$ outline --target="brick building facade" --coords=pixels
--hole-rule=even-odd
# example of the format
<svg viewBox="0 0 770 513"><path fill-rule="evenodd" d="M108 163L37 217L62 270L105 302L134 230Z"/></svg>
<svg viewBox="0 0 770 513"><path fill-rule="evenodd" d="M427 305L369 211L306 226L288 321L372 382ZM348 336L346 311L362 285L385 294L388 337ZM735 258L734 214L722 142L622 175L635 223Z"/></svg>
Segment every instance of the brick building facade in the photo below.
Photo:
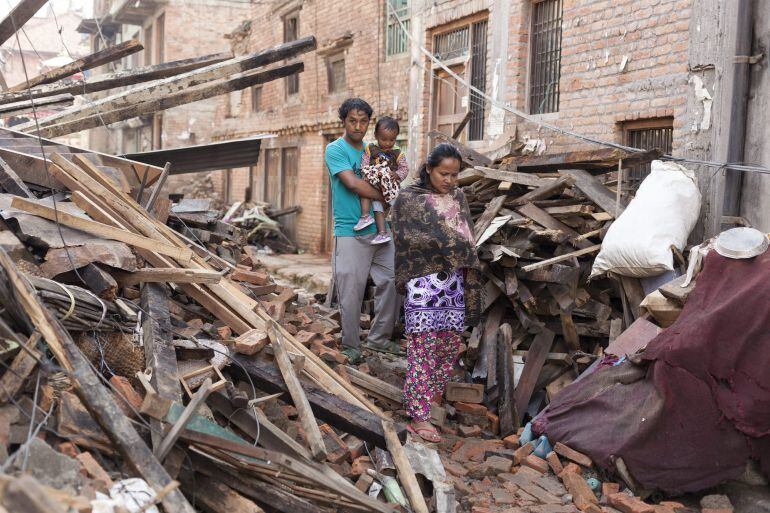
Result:
<svg viewBox="0 0 770 513"><path fill-rule="evenodd" d="M234 139L257 133L276 134L275 138L263 140L259 162L250 168L230 170L226 175L226 195L232 201L246 198L248 191L252 200L268 202L278 207L302 206L302 212L284 219L285 228L304 249L316 252L331 251L332 229L329 183L323 160L325 145L341 135L341 125L337 116L337 108L347 97L360 96L370 102L377 116L388 115L397 118L402 125L401 144L407 144L407 125L409 56L405 37L395 40L389 39L382 2L369 0L356 4L356 16L341 15L350 6L344 1L317 0L304 2L284 1L255 3L252 8L251 23L246 23L230 35L234 53L240 54L257 51L295 38L314 35L318 43L318 51L302 56L304 71L297 76L272 82L223 97L214 137L218 139Z"/></svg>
<svg viewBox="0 0 770 513"><path fill-rule="evenodd" d="M689 141L694 121L685 98L692 93L687 58L692 0L599 1L595 0L485 0L429 2L422 0L389 0L391 6L365 1L354 20L338 19L346 4L339 0L315 0L302 2L274 2L253 5L250 19L259 21L259 30L248 24L232 34L234 52L254 51L287 40L287 20L298 18L299 35L314 34L319 42L318 52L304 57L305 72L300 74L298 94L288 94L289 81L280 81L222 99L215 139L243 137L255 133L275 133L277 137L264 143L260 162L253 168L229 171L226 183L229 200L244 199L249 189L253 198L286 207L299 202L304 210L288 227L302 247L311 251L329 251L331 225L327 178L322 162L323 147L341 131L334 110L346 96L360 96L370 100L377 114L395 115L402 123L402 135L413 170L434 142L426 134L435 129L450 135L470 112L461 140L478 151L494 150L512 139L541 139L548 152L597 146L564 136L517 117L499 106L505 105L540 120L602 140L644 146L657 145L675 153ZM412 39L434 54L454 72L499 102L498 107L470 90L427 57L402 32L407 27ZM342 59L344 88L335 90L333 65ZM387 42L398 39L400 54L393 56ZM404 23L404 28L390 15L395 9Z"/></svg>
<svg viewBox="0 0 770 513"><path fill-rule="evenodd" d="M235 0L201 0L193 3L182 0L143 0L139 2L120 0L94 0L94 17L100 21L81 25L81 30L90 33L93 51L131 39L139 39L145 50L125 58L121 61L101 67L95 73L115 71L229 51L230 45L225 35L249 16L249 3ZM220 101L216 97L190 104L179 106L159 113L90 130L90 147L105 152L119 154L208 143L215 128L215 114ZM201 177L183 175L169 177L168 188L193 194L195 188L212 182ZM216 188L204 187L197 195L221 194ZM218 185L221 181L220 172L214 172L213 183ZM105 96L117 91L109 91L95 96Z"/></svg>

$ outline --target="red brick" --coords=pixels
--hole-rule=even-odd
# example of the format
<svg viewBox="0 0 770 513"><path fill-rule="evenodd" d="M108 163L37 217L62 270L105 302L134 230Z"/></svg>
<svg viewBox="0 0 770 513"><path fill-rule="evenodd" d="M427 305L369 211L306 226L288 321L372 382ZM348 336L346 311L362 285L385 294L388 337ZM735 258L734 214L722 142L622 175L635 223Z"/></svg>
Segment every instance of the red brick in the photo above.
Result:
<svg viewBox="0 0 770 513"><path fill-rule="evenodd" d="M351 475L355 476L359 476L366 473L367 469L372 469L374 468L368 456L364 455L357 458L352 462L351 467Z"/></svg>
<svg viewBox="0 0 770 513"><path fill-rule="evenodd" d="M555 452L552 451L547 454L546 459L553 472L558 476L564 468L558 456Z"/></svg>
<svg viewBox="0 0 770 513"><path fill-rule="evenodd" d="M232 331L230 327L228 326L224 326L217 328L217 333L218 333L221 340L229 340L232 336Z"/></svg>
<svg viewBox="0 0 770 513"><path fill-rule="evenodd" d="M587 467L591 467L592 463L591 459L587 456L577 451L572 449L563 443L557 442L554 447L554 452L580 465Z"/></svg>
<svg viewBox="0 0 770 513"><path fill-rule="evenodd" d="M584 478L581 475L564 470L560 476L565 486L573 498L573 502L581 511L585 511L590 505L598 505L598 500Z"/></svg>
<svg viewBox="0 0 770 513"><path fill-rule="evenodd" d="M503 442L506 448L511 449L515 449L519 447L519 437L516 435L509 435L503 439Z"/></svg>
<svg viewBox="0 0 770 513"><path fill-rule="evenodd" d="M486 416L488 410L484 405L471 403L455 402L454 406L457 411L463 413L468 413L474 415L482 416Z"/></svg>
<svg viewBox="0 0 770 513"><path fill-rule="evenodd" d="M116 395L116 402L126 416L131 418L135 418L143 401L142 398L132 385L128 379L122 376L113 375L109 381L113 388Z"/></svg>
<svg viewBox="0 0 770 513"><path fill-rule="evenodd" d="M582 469L576 464L571 462L564 466L564 469L560 475L565 472L571 472L580 475L582 475Z"/></svg>
<svg viewBox="0 0 770 513"><path fill-rule="evenodd" d="M252 355L262 350L269 342L269 337L264 331L256 329L251 329L235 339L233 348L236 353L247 355Z"/></svg>
<svg viewBox="0 0 770 513"><path fill-rule="evenodd" d="M543 474L547 473L549 468L547 461L532 454L530 454L522 461L522 465L526 466L535 470Z"/></svg>
<svg viewBox="0 0 770 513"><path fill-rule="evenodd" d="M514 465L520 465L527 456L531 454L534 450L534 443L530 442L519 448L514 452Z"/></svg>
<svg viewBox="0 0 770 513"><path fill-rule="evenodd" d="M481 435L481 428L476 425L471 426L459 425L458 429L461 436L470 437L477 437Z"/></svg>
<svg viewBox="0 0 770 513"><path fill-rule="evenodd" d="M616 493L609 496L608 499L609 504L623 513L654 513L654 508L650 505L645 503L636 497L632 497L624 493Z"/></svg>
<svg viewBox="0 0 770 513"><path fill-rule="evenodd" d="M602 493L601 502L604 504L608 502L609 496L620 492L620 486L618 483L604 482L602 484Z"/></svg>

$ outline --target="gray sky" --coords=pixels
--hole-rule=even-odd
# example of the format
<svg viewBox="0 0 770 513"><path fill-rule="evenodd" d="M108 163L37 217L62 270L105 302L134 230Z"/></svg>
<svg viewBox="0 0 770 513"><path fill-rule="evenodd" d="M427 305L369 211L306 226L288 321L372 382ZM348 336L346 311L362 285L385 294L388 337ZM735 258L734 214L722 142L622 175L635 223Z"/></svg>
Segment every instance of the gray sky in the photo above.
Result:
<svg viewBox="0 0 770 513"><path fill-rule="evenodd" d="M89 17L91 12L93 3L92 0L49 0L48 6L53 3L57 13L69 10L85 10L84 17ZM0 18L4 18L9 13L11 8L17 4L20 0L0 0ZM48 7L46 6L41 9L42 12Z"/></svg>

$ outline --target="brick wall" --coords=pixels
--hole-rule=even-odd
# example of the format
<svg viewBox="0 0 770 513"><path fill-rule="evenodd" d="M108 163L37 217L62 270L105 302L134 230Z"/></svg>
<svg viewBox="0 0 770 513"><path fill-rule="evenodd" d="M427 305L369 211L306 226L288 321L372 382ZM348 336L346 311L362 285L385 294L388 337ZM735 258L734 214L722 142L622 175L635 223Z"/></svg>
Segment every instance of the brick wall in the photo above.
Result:
<svg viewBox="0 0 770 513"><path fill-rule="evenodd" d="M688 92L688 47L691 0L617 0L611 1L565 0L563 9L561 74L559 112L541 115L542 119L569 130L603 140L622 143L621 121L666 117L674 117L674 151L680 148L684 131L689 129L688 114L685 110L685 96ZM527 112L527 64L529 60L529 35L531 7L524 1L513 11L511 22L510 53L513 70L508 91L508 102ZM597 148L597 146L534 127L513 116L509 116L510 123L518 123L520 135L544 139L552 151L566 151L579 148ZM624 71L620 70L622 60L628 57Z"/></svg>
<svg viewBox="0 0 770 513"><path fill-rule="evenodd" d="M254 3L251 13L252 27L236 31L231 35L234 50L239 54L258 51L283 42L283 16L299 9L299 36L315 35L319 51L306 53L300 57L305 67L299 78L299 94L287 97L284 79L262 85L261 111L252 112L252 90L245 90L242 95L223 96L219 98L214 135L217 139L237 138L260 133L274 133L277 137L262 141L263 149L298 147L297 183L285 183L284 187L295 187L294 194L303 208L295 220L297 244L309 251L329 251L328 214L328 176L323 163L323 154L327 138L333 139L341 134L341 126L335 110L347 97L358 96L368 100L377 115L392 115L401 121L402 133L406 138L406 113L408 93L408 55L385 58L385 34L382 2L367 0L356 5L356 16L340 15L350 10L350 3L342 0L317 0L304 2ZM343 51L345 58L346 89L339 92L329 93L327 73L327 56ZM239 173L236 178L231 172L231 182L240 184L231 190L233 200L242 199L248 174ZM332 52L329 47L347 34L347 44ZM264 170L265 160L262 150L259 164Z"/></svg>

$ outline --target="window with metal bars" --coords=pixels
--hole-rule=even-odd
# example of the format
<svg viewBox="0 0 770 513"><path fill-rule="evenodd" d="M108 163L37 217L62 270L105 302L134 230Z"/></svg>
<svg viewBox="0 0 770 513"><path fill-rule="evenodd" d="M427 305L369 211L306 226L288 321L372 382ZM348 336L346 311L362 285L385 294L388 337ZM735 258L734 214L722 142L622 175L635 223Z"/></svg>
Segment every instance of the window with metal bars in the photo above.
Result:
<svg viewBox="0 0 770 513"><path fill-rule="evenodd" d="M531 50L530 78L529 83L530 89L529 93L530 113L535 114L558 112L559 108L559 89L562 34L562 0L542 0L534 4L532 15L532 28L530 40Z"/></svg>
<svg viewBox="0 0 770 513"><path fill-rule="evenodd" d="M299 13L295 12L286 16L284 19L284 42L289 42L297 40L299 37ZM299 93L299 72L286 78L286 92L287 96Z"/></svg>
<svg viewBox="0 0 770 513"><path fill-rule="evenodd" d="M657 118L623 123L623 128L625 144L631 147L648 150L657 148L667 154L671 154L673 139L673 118ZM646 176L650 175L650 163L625 167L624 186L630 190L636 190Z"/></svg>
<svg viewBox="0 0 770 513"><path fill-rule="evenodd" d="M473 24L472 29L471 72L471 85L481 91L486 91L487 32L487 19ZM468 131L468 140L483 140L484 134L485 98L471 89L469 107L470 115Z"/></svg>
<svg viewBox="0 0 770 513"><path fill-rule="evenodd" d="M470 26L465 26L455 30L436 35L434 41L434 54L440 60L445 61L467 56L470 50L469 42L470 30Z"/></svg>
<svg viewBox="0 0 770 513"><path fill-rule="evenodd" d="M407 32L410 28L410 21L409 0L387 0L392 9L388 8L387 11L386 36L385 40L386 46L386 56L393 56L402 54L407 52L408 48L408 41L407 34L401 26L402 22Z"/></svg>

